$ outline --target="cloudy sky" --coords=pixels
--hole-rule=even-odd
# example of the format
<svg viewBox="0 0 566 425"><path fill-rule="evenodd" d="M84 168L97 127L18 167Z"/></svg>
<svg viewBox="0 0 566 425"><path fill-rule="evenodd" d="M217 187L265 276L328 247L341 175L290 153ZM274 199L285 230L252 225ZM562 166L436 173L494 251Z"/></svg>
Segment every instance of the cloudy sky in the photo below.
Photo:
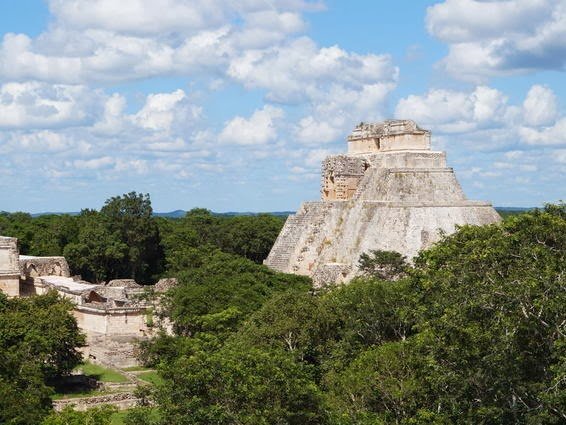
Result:
<svg viewBox="0 0 566 425"><path fill-rule="evenodd" d="M536 206L566 198L566 2L562 0L457 0L431 1L397 0L0 0L0 211L76 211L88 207L99 208L108 197L131 191L150 192L155 210L189 209L198 206L218 211L276 211L296 209L302 201L318 199L320 161L328 154L346 151L345 138L358 122L407 117L433 132L433 148L446 151L469 198L493 201L496 206Z"/></svg>

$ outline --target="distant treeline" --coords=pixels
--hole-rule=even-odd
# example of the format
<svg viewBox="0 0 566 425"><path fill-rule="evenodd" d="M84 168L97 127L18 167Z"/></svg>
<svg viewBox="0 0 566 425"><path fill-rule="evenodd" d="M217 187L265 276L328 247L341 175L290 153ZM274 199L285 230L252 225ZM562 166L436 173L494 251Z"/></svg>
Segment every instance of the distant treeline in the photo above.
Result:
<svg viewBox="0 0 566 425"><path fill-rule="evenodd" d="M195 209L184 213L178 218L158 217L153 212L149 196L133 192L108 199L99 211L86 209L77 214L50 214L35 216L25 213L0 213L0 235L18 238L20 254L43 256L65 255L73 273L93 282L99 282L117 278L133 278L142 283L149 283L177 268L182 254L188 250L218 250L242 256L259 263L267 256L284 222L284 218L268 214L239 215L225 214L216 214L204 209Z"/></svg>
<svg viewBox="0 0 566 425"><path fill-rule="evenodd" d="M281 211L257 213L258 212L226 212L222 213L210 211L212 215L224 217L225 216L229 217L236 216L254 216L267 214L273 216L286 218L287 216L295 213L295 211ZM495 207L496 211L503 217L519 214L533 210L535 208L509 207ZM181 218L191 211L179 210L167 212L153 212L152 214L157 217L176 218ZM46 212L42 213L37 213L29 214L34 218L43 216L60 215L69 215L73 216L81 214L79 212ZM1 215L10 215L6 212L0 212Z"/></svg>

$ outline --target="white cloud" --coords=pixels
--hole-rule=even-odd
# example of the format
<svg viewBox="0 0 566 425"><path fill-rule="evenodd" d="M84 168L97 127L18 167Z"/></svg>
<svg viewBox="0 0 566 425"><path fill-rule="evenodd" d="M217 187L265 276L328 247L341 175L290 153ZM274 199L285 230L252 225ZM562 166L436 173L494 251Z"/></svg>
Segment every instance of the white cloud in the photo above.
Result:
<svg viewBox="0 0 566 425"><path fill-rule="evenodd" d="M553 125L548 127L544 127L539 129L526 127L521 127L519 131L522 140L529 145L562 145L566 144L566 117L563 117Z"/></svg>
<svg viewBox="0 0 566 425"><path fill-rule="evenodd" d="M103 115L95 125L93 131L97 133L108 134L119 134L122 130L124 126L124 114L127 103L125 98L121 95L117 93L113 93L105 102Z"/></svg>
<svg viewBox="0 0 566 425"><path fill-rule="evenodd" d="M227 122L219 136L219 140L224 143L242 145L260 145L276 139L277 135L277 121L283 117L284 113L282 109L268 105L263 108L255 111L249 119L238 116Z"/></svg>
<svg viewBox="0 0 566 425"><path fill-rule="evenodd" d="M258 0L235 1L219 0L126 0L118 2L113 0L50 0L50 9L54 19L49 29L35 39L23 34L6 34L0 44L0 79L21 81L31 79L71 84L90 82L114 82L166 74L194 74L205 71L223 74L233 57L238 57L247 49L267 48L307 28L300 12L320 8L317 2Z"/></svg>
<svg viewBox="0 0 566 425"><path fill-rule="evenodd" d="M228 70L228 75L248 88L260 88L268 90L267 98L272 101L287 103L300 103L320 96L335 84L358 91L377 83L388 83L395 84L398 72L388 55L361 55L347 52L336 46L325 48L318 48L312 40L306 37L302 37L282 46L277 46L270 49L245 51L242 56L233 59Z"/></svg>
<svg viewBox="0 0 566 425"><path fill-rule="evenodd" d="M183 90L179 89L171 93L165 93L151 94L147 97L146 102L142 109L132 117L133 121L139 126L146 129L155 130L160 130L169 131L173 125L176 115L179 111L187 97ZM183 111L183 119L194 119L198 117L200 109L196 107L191 107L185 103L185 107Z"/></svg>
<svg viewBox="0 0 566 425"><path fill-rule="evenodd" d="M497 90L484 86L479 86L470 92L434 89L423 95L411 95L399 101L396 110L396 116L400 118L411 118L425 128L431 129L435 135L434 141L448 134L451 141L444 145L449 148L450 143L458 143L476 151L488 151L502 149L511 149L505 154L506 160L520 160L524 154L516 148L522 145L524 150L528 145L549 146L566 145L566 117L559 115L556 94L550 88L533 84L520 105L510 105L506 96ZM502 168L506 161L494 163L495 167Z"/></svg>
<svg viewBox="0 0 566 425"><path fill-rule="evenodd" d="M466 0L447 0L428 8L426 20L428 32L449 45L449 52L442 62L443 67L456 78L478 82L495 75L501 75L545 69L566 70L566 3L561 0L516 0L494 1Z"/></svg>
<svg viewBox="0 0 566 425"><path fill-rule="evenodd" d="M284 31L296 31L298 27L302 27L302 20L290 12L313 10L320 10L323 5L319 2L279 0L251 0L239 1L213 0L162 0L158 2L153 0L67 0L49 0L50 12L64 25L79 28L95 28L130 34L144 34L158 35L164 33L192 33L215 26L220 26L243 15L252 27L280 26ZM279 12L281 17L274 17Z"/></svg>
<svg viewBox="0 0 566 425"><path fill-rule="evenodd" d="M469 93L457 91L440 89L432 89L425 96L411 95L399 101L394 115L403 119L412 119L424 126L431 126L443 133L460 133L472 131L505 120L507 111L507 98L500 91L484 86L477 86L474 91Z"/></svg>
<svg viewBox="0 0 566 425"><path fill-rule="evenodd" d="M523 110L524 120L527 125L534 126L548 125L554 122L558 113L556 94L549 88L538 85L533 85L529 91L525 100L523 103Z"/></svg>
<svg viewBox="0 0 566 425"><path fill-rule="evenodd" d="M92 120L99 110L102 96L99 92L91 90L83 86L54 85L31 81L23 83L7 83L0 86L0 128L48 128L64 126L70 126L87 123Z"/></svg>
<svg viewBox="0 0 566 425"><path fill-rule="evenodd" d="M116 159L109 156L100 157L86 160L78 159L73 161L73 165L75 168L82 169L98 170L99 169L108 168L116 163Z"/></svg>
<svg viewBox="0 0 566 425"><path fill-rule="evenodd" d="M295 132L296 139L305 144L319 145L318 144L331 142L337 139L342 132L340 126L334 128L332 124L325 120L316 120L313 116L309 116L305 117L300 120ZM338 124L343 125L343 121Z"/></svg>

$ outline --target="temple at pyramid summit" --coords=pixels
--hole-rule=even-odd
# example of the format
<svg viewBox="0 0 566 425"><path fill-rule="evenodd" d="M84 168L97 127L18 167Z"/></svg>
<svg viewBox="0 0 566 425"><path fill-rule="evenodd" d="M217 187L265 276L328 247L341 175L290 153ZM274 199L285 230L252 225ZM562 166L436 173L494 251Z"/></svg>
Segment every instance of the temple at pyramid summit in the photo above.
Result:
<svg viewBox="0 0 566 425"><path fill-rule="evenodd" d="M357 265L361 254L373 250L396 251L411 259L421 250L438 241L443 233L450 234L461 224L482 225L499 221L500 217L489 202L467 200L452 168L447 167L445 151L431 151L431 134L410 120L388 120L381 123L360 123L347 139L348 154L328 156L322 163L321 200L303 203L297 213L289 216L265 263L274 270L311 276L315 285L320 286L348 281L358 274Z"/></svg>

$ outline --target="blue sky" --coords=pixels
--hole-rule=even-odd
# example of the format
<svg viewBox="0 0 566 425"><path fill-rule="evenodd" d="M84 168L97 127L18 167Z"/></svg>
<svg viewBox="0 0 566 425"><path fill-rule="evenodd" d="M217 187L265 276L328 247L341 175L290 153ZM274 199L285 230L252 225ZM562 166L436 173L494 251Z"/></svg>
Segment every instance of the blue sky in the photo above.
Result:
<svg viewBox="0 0 566 425"><path fill-rule="evenodd" d="M0 211L75 211L85 208L99 208L107 198L134 190L150 193L155 211L204 207L217 211L276 211L297 209L302 201L318 199L320 162L325 156L346 151L345 138L358 122L408 117L433 132L433 149L445 150L469 199L491 200L496 206L537 206L565 198L566 170L566 3L562 0L333 1L329 0L0 0Z"/></svg>

